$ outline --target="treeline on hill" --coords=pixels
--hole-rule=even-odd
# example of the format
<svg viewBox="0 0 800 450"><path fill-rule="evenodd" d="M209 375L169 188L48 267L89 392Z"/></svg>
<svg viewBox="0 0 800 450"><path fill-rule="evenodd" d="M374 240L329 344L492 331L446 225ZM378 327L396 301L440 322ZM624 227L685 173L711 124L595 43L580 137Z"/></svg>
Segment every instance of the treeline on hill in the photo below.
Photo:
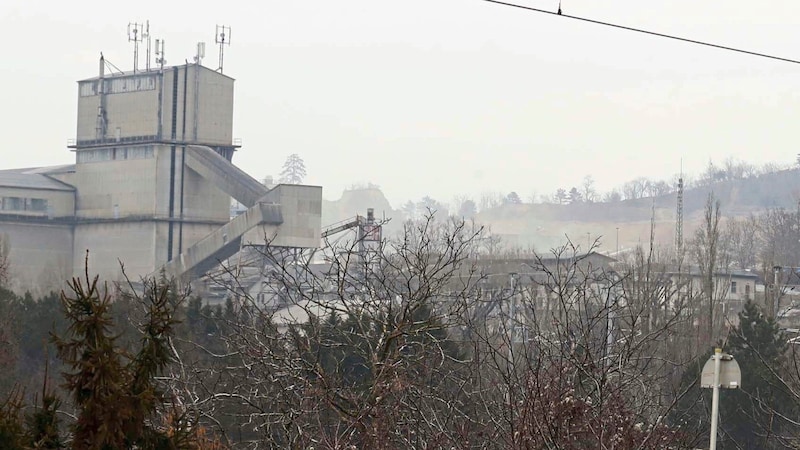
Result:
<svg viewBox="0 0 800 450"><path fill-rule="evenodd" d="M543 194L535 192L514 191L506 193L487 190L477 197L458 195L449 202L425 196L417 201L408 201L400 207L398 212L408 219L422 218L430 210L465 218L471 218L483 212L504 206L530 204L567 205L614 204L648 198L657 199L677 193L679 177L683 179L684 188L687 192L686 205L687 211L701 208L707 192L712 189L718 197L739 202L746 208L783 206L792 203L790 197L800 189L800 183L796 181L797 168L790 170L790 166L771 163L758 166L729 157L718 165L710 161L703 172L695 176L685 174L659 180L642 177L629 180L606 192L599 191L592 176L587 174L577 186L558 187L554 193ZM777 206L774 202L777 197L775 184L779 184L788 202L781 201ZM674 208L674 196L666 202L656 200L657 207ZM595 215L603 209L591 210ZM696 190L696 195L687 193ZM353 186L359 190L365 187ZM374 184L369 188L378 188ZM647 202L646 207L652 206Z"/></svg>
<svg viewBox="0 0 800 450"><path fill-rule="evenodd" d="M164 278L137 285L105 287L87 274L64 292L36 300L0 290L0 449L69 448L215 449L228 448L370 448L693 449L708 444L710 394L698 387L700 369L716 344L735 355L743 370L742 389L722 393L720 448L796 448L800 443L800 427L795 420L800 406L800 374L795 351L769 314L757 303L749 300L732 323L725 314L716 274L724 270L719 204L709 198L705 224L682 255L660 256L656 249L643 249L610 266L599 265L570 243L545 256L531 256L508 274L492 270L494 262L479 249L485 232L461 221L430 216L404 223L402 236L379 243L360 241L330 243L324 263L311 262L289 251L267 245L255 250L266 264L256 292L232 270L214 276L231 290L224 304L211 307ZM698 269L704 281L695 289L673 264L682 260ZM789 227L800 224L800 215L776 210L769 222ZM756 251L758 258L797 258L778 247Z"/></svg>

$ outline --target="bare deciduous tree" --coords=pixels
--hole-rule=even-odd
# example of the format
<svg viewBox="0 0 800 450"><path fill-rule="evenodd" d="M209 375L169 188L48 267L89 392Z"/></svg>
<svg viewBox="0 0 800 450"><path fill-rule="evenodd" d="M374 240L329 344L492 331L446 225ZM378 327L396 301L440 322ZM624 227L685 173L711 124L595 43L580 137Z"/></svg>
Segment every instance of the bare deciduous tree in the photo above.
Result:
<svg viewBox="0 0 800 450"><path fill-rule="evenodd" d="M327 263L316 263L268 244L258 252L266 266L254 292L239 278L228 279L237 295L216 317L219 331L209 342L181 343L205 356L192 361L191 352L176 351L180 359L168 380L184 407L211 421L246 448L533 448L681 448L695 436L671 427L664 419L676 399L674 377L684 358L667 350L685 336L677 331L689 320L682 303L673 300L673 285L642 266L651 263L644 260L617 268L595 266L595 261L571 245L554 250L553 255L493 259L475 256L486 231L459 220L438 221L429 215L425 220L405 223L403 235L380 243L355 240L329 248Z"/></svg>
<svg viewBox="0 0 800 450"><path fill-rule="evenodd" d="M475 360L482 360L479 403L486 408L493 432L491 436L500 448L653 448L688 445L696 436L672 428L662 420L673 405L674 370L682 366L673 358L665 357L665 349L679 339L676 330L687 321L684 309L678 302L668 303L657 321L648 316L652 311L651 305L659 301L663 304L665 292L673 294L666 279L652 276L648 290L630 290L630 283L644 284L644 267L621 266L619 272L607 267L594 266L592 260L570 244L556 249L547 257L538 256L526 266L530 272L513 275L516 283L494 297L497 305L492 314L476 317L468 327L475 340ZM499 386L500 390L485 389L489 386ZM650 321L649 330L642 326Z"/></svg>
<svg viewBox="0 0 800 450"><path fill-rule="evenodd" d="M726 266L719 264L718 257L720 238L720 223L721 213L719 200L715 199L713 193L709 193L704 211L704 219L700 228L696 231L692 245L694 253L694 260L697 265L702 281L702 289L703 307L705 311L701 316L707 314L707 326L700 341L705 345L713 342L720 337L720 333L723 322L719 313L720 297L715 291L715 284L718 269L728 270Z"/></svg>
<svg viewBox="0 0 800 450"><path fill-rule="evenodd" d="M597 192L595 188L595 183L593 177L590 175L586 175L583 179L581 187L581 193L584 200L591 203L597 201L598 197Z"/></svg>
<svg viewBox="0 0 800 450"><path fill-rule="evenodd" d="M725 227L722 231L720 246L721 246L721 251L730 262L740 269L754 269L756 265L759 233L759 225L757 217L752 212L749 216L742 218L732 218L726 221Z"/></svg>

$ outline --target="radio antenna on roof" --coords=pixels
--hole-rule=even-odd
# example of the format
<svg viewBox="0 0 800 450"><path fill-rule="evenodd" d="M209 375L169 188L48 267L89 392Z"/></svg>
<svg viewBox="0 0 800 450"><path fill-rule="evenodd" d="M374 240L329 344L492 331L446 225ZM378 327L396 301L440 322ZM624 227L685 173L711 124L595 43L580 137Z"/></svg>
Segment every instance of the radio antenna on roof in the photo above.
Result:
<svg viewBox="0 0 800 450"><path fill-rule="evenodd" d="M161 39L162 40L156 39L155 44L155 61L159 66L160 70L163 70L165 63L166 65L165 52L165 40Z"/></svg>
<svg viewBox="0 0 800 450"><path fill-rule="evenodd" d="M218 72L222 73L223 71L224 49L225 45L230 46L231 26L217 25L216 28L215 43L219 44L219 66L217 70Z"/></svg>
<svg viewBox="0 0 800 450"><path fill-rule="evenodd" d="M145 24L145 28L143 37L146 39L146 71L150 72L151 66L151 38L149 28L149 20L147 20Z"/></svg>
<svg viewBox="0 0 800 450"><path fill-rule="evenodd" d="M138 69L138 48L139 44L147 33L144 30L144 24L132 22L128 24L128 41L134 43L134 57L133 72L136 73Z"/></svg>

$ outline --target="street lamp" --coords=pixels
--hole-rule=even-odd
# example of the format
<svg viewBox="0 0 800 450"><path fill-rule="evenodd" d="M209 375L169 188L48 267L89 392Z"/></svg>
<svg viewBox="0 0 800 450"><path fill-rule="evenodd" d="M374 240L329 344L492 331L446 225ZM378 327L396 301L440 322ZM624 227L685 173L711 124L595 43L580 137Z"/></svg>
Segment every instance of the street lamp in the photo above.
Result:
<svg viewBox="0 0 800 450"><path fill-rule="evenodd" d="M719 389L738 389L741 385L741 371L739 366L732 355L723 353L721 348L715 348L715 352L704 366L701 375L701 388L713 388L712 399L711 426L709 450L716 450L719 409Z"/></svg>

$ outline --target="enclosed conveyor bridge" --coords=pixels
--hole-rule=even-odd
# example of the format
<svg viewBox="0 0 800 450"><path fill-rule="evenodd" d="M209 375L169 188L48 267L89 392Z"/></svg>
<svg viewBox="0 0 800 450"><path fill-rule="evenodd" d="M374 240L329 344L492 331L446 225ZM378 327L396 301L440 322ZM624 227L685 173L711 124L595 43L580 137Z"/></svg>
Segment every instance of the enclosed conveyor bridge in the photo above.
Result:
<svg viewBox="0 0 800 450"><path fill-rule="evenodd" d="M208 147L200 146L187 146L186 166L213 184L249 209L203 238L167 263L164 268L168 274L184 279L194 279L201 276L220 263L234 255L245 245L264 245L268 239L270 247L316 248L320 247L322 188L317 186L293 185L279 185L269 190L264 186Z"/></svg>

